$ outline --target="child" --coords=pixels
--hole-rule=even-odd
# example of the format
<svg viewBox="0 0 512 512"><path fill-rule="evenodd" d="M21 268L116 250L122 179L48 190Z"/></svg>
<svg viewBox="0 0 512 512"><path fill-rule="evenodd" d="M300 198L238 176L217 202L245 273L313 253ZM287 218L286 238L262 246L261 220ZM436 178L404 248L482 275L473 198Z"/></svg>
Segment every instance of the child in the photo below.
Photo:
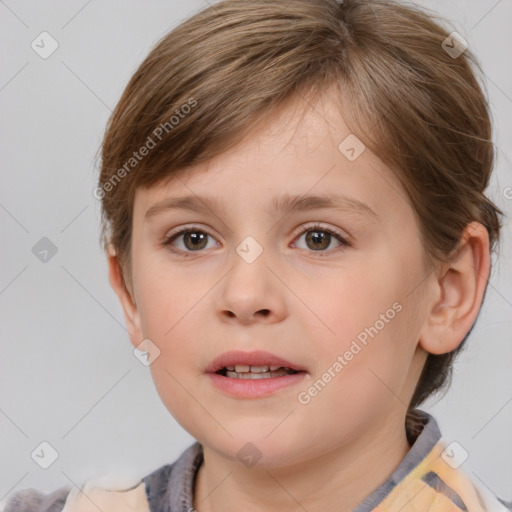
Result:
<svg viewBox="0 0 512 512"><path fill-rule="evenodd" d="M235 510L428 512L512 510L460 467L468 453L459 444L444 442L435 419L417 407L448 382L453 361L473 327L484 298L503 213L484 195L494 164L488 106L471 66L478 64L460 35L447 32L423 11L392 0L293 0L226 0L207 8L178 26L156 46L132 78L110 120L103 144L101 176L95 194L102 201L103 239L108 256L110 282L120 300L133 346L144 351L159 395L171 414L197 441L173 462L120 489L89 485L81 490L62 488L47 496L33 490L18 491L4 511L36 511L230 512Z"/></svg>

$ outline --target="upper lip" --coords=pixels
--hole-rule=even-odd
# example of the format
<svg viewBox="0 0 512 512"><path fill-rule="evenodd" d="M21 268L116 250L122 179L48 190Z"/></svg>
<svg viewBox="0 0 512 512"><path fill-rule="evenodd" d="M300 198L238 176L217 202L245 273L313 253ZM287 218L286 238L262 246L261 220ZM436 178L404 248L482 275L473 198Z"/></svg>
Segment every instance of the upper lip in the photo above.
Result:
<svg viewBox="0 0 512 512"><path fill-rule="evenodd" d="M271 365L289 368L298 371L303 371L306 369L295 363L288 361L269 352L263 351L254 351L250 352L240 351L228 351L230 352L225 352L216 358L209 364L205 370L206 373L214 373L228 366L244 365L257 366Z"/></svg>

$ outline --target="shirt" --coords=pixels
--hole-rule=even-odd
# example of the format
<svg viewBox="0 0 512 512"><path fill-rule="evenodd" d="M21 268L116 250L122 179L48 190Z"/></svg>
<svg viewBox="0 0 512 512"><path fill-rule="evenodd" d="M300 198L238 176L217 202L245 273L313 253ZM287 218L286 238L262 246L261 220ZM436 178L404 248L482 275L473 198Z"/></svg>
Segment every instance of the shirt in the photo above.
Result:
<svg viewBox="0 0 512 512"><path fill-rule="evenodd" d="M411 448L393 473L357 506L355 512L512 512L512 502L507 502L495 496L482 484L471 481L460 465L463 458L460 445L447 444L442 437L434 417L416 408L413 413L416 421L407 425L407 436ZM202 445L196 441L190 446L172 463L164 465L141 479L133 487L116 490L83 487L83 493L77 488L72 489L63 487L48 495L33 489L19 490L9 498L2 512L97 512L98 508L104 512L190 512L193 508L193 493L196 474L203 461Z"/></svg>

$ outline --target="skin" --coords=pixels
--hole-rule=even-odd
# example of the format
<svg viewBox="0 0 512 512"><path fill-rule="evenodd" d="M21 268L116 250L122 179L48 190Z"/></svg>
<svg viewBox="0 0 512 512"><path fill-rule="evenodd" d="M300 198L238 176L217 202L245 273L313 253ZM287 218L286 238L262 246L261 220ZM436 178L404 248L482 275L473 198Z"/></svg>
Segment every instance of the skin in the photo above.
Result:
<svg viewBox="0 0 512 512"><path fill-rule="evenodd" d="M129 334L134 347L148 337L161 352L149 367L160 397L175 419L204 446L204 461L199 470L194 491L194 507L200 512L275 510L351 511L394 471L409 449L404 426L406 411L428 352L439 354L456 349L475 320L482 301L490 265L488 236L484 226L475 222L468 226L461 237L460 250L452 262L427 271L413 209L391 170L368 148L352 163L337 148L351 132L326 94L298 125L293 108L272 116L232 151L192 168L178 179L135 193L132 244L132 280L126 290L116 252L109 252L109 278L123 308ZM232 398L215 389L203 369L224 350L267 350L308 369L301 385L287 387L261 399ZM372 207L378 219L348 211L316 210L277 215L266 212L271 198L286 194L321 194L335 190L354 197ZM306 406L296 398L325 373L365 328L371 326L397 302L403 307ZM164 198L190 195L219 197L223 209L197 213L170 209L144 220L146 211ZM189 253L189 258L174 253L161 244L167 236L193 224L192 231L208 232L207 243L198 252L182 235L173 241L173 248ZM249 235L264 249L261 255L249 265L234 249ZM317 232L306 225L314 221L353 242L346 248L333 236L323 243L305 238ZM245 467L236 454L247 442L255 444L262 457L253 467Z"/></svg>

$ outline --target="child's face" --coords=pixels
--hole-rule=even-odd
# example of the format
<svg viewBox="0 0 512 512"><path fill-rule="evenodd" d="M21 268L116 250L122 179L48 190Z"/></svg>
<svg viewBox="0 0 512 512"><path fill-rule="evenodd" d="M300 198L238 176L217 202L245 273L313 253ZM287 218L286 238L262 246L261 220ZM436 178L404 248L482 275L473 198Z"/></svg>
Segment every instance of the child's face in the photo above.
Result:
<svg viewBox="0 0 512 512"><path fill-rule="evenodd" d="M233 459L246 442L254 443L263 456L259 464L277 465L302 461L359 439L374 437L385 421L402 429L404 416L427 353L419 345L429 294L424 291L429 280L423 266L419 232L411 206L393 173L367 148L352 162L337 147L351 133L327 98L308 113L301 127L277 117L235 150L198 166L176 181L136 193L133 218L132 259L134 299L132 341L135 346L148 337L161 351L150 367L158 393L176 420L201 443ZM204 370L220 354L229 351L268 351L305 369L305 373L289 385L260 397L236 397L216 387ZM335 193L348 196L368 205L376 216L352 208L302 209L285 214L273 212L273 201L288 196L323 196ZM145 219L146 211L161 201L185 196L215 197L221 206L215 210L162 209ZM249 236L263 251L252 263L247 261L235 249ZM171 243L178 255L162 244L165 238L185 228L206 233L206 238L179 236ZM328 229L352 242L345 248L333 234L329 239ZM319 391L309 390L316 381ZM255 386L264 381L252 380Z"/></svg>

